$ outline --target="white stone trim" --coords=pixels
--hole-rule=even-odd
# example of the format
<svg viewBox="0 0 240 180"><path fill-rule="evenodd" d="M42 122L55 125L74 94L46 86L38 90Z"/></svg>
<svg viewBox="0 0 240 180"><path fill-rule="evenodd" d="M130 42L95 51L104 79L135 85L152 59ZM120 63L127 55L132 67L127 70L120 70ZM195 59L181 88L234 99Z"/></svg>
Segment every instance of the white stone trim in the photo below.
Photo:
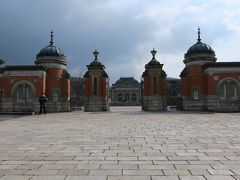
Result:
<svg viewBox="0 0 240 180"><path fill-rule="evenodd" d="M49 68L57 68L66 69L66 66L61 64L55 63L39 63L38 66L43 66Z"/></svg>
<svg viewBox="0 0 240 180"><path fill-rule="evenodd" d="M116 88L112 91L116 91L114 92L119 91L129 90L132 91L130 90L134 91L138 91L140 88L141 87L137 88L126 87L122 88Z"/></svg>
<svg viewBox="0 0 240 180"><path fill-rule="evenodd" d="M240 67L210 67L204 70L206 71L204 72L209 73L218 73L233 72L239 72L240 74Z"/></svg>
<svg viewBox="0 0 240 180"><path fill-rule="evenodd" d="M215 61L209 60L196 60L192 61L186 62L186 66L195 65L204 65L204 64L213 62Z"/></svg>
<svg viewBox="0 0 240 180"><path fill-rule="evenodd" d="M4 76L36 76L41 77L46 76L46 72L41 70L19 70L17 71L6 71L1 75Z"/></svg>

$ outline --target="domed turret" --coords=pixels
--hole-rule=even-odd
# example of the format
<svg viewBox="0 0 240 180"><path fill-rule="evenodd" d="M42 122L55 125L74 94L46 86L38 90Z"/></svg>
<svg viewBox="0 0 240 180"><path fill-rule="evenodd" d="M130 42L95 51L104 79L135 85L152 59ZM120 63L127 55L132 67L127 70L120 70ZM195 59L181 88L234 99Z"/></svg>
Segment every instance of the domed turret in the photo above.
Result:
<svg viewBox="0 0 240 180"><path fill-rule="evenodd" d="M93 53L95 58L94 59L88 66L87 64L88 72L87 70L84 76L86 78L90 77L89 76L89 70L94 70L98 69L103 71L102 72L103 77L108 78L108 74L106 73L104 69L105 69L105 67L98 59L98 55L99 53L96 49Z"/></svg>
<svg viewBox="0 0 240 180"><path fill-rule="evenodd" d="M157 52L154 48L151 52L152 56L152 59L145 66L145 70L142 75L143 80L142 89L142 110L147 111L165 111L167 106L166 101L166 74L164 70L162 69L163 65L158 61L156 60L155 56Z"/></svg>
<svg viewBox="0 0 240 180"><path fill-rule="evenodd" d="M208 45L204 43L201 41L200 32L200 28L198 28L198 36L197 43L196 43L190 47L185 55L185 59L184 62L186 65L197 64L202 64L200 65L210 62L216 62L217 59L216 59L214 50Z"/></svg>
<svg viewBox="0 0 240 180"><path fill-rule="evenodd" d="M150 68L161 68L163 67L163 63L162 65L159 61L157 61L155 57L157 52L154 48L152 51L150 51L153 57L152 58L148 63L148 64L145 65L145 71L143 73L142 77L144 77L148 75L149 69ZM166 77L166 75L165 71L162 70L162 75Z"/></svg>
<svg viewBox="0 0 240 180"><path fill-rule="evenodd" d="M35 64L38 65L49 67L54 67L61 68L65 69L67 64L67 60L66 57L61 49L55 46L53 40L53 31L51 31L51 36L50 34L51 39L50 44L47 46L41 49L39 53L37 54Z"/></svg>

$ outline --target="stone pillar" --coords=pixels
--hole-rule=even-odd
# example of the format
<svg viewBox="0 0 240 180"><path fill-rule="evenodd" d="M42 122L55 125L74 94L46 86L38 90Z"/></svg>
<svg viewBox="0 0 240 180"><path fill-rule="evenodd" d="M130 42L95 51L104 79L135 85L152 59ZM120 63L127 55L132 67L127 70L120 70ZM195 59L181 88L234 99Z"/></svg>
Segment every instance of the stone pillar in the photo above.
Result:
<svg viewBox="0 0 240 180"><path fill-rule="evenodd" d="M105 69L105 66L101 64L102 63L98 60L98 56L99 52L98 53L96 49L93 53L95 57L95 59L88 65L87 66L88 69L84 76L84 106L85 112L110 111L109 110L109 106L108 87L108 76L104 69Z"/></svg>
<svg viewBox="0 0 240 180"><path fill-rule="evenodd" d="M149 63L145 65L145 70L142 76L143 78L143 91L142 106L142 110L147 111L165 111L167 110L166 97L166 85L167 87L166 79L166 75L165 71L162 70L163 64L160 64L155 58L155 56L157 52L153 49L151 52L153 57L151 61Z"/></svg>

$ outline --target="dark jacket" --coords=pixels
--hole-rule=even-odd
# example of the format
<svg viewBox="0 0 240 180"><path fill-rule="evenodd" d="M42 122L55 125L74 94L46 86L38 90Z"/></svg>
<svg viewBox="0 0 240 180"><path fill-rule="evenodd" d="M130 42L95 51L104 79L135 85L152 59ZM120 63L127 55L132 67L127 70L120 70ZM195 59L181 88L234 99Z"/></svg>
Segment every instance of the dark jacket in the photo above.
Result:
<svg viewBox="0 0 240 180"><path fill-rule="evenodd" d="M45 106L47 101L47 98L44 96L40 96L39 99L40 106Z"/></svg>

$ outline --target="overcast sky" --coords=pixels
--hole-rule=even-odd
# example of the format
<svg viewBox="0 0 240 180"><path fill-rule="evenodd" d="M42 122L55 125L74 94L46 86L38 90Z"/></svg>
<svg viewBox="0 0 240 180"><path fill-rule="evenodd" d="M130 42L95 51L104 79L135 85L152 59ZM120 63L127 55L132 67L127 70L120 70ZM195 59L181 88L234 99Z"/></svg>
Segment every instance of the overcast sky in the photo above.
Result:
<svg viewBox="0 0 240 180"><path fill-rule="evenodd" d="M156 56L157 60L164 64L163 68L170 77L178 77L184 66L183 61L184 55L190 46L197 42L197 27L201 27L201 35L202 41L210 45L215 51L218 61L240 61L240 0L0 0L0 58L6 61L5 65L30 65L34 64L36 55L43 47L48 45L50 40L50 30L54 31L54 41L57 47L63 50L68 60L68 69L72 76L84 75L87 66L93 59L92 52L96 49L100 52L99 59L104 65L112 83L117 80L120 76L133 76L139 81L145 66L151 59L150 51L154 48L158 51Z"/></svg>

